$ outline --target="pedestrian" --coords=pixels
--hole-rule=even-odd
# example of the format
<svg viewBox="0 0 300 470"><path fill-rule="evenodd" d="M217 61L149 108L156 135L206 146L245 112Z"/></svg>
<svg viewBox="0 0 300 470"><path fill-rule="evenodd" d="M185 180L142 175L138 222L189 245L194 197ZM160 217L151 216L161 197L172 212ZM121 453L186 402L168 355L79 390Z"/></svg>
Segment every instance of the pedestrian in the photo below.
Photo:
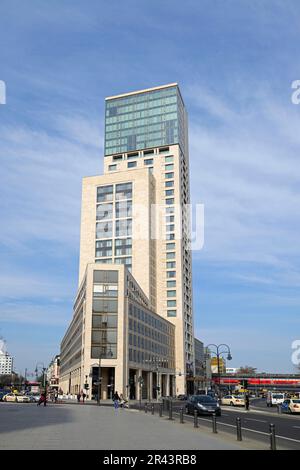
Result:
<svg viewBox="0 0 300 470"><path fill-rule="evenodd" d="M77 395L77 400L79 404L80 402L80 400L81 396L79 392Z"/></svg>
<svg viewBox="0 0 300 470"><path fill-rule="evenodd" d="M113 395L112 399L114 404L114 408L117 409L118 409L119 405L120 398L117 391L113 394Z"/></svg>
<svg viewBox="0 0 300 470"><path fill-rule="evenodd" d="M46 406L47 400L46 394L43 391L43 394L42 392L39 400L37 404L37 406L40 406L42 402L44 405L45 406Z"/></svg>
<svg viewBox="0 0 300 470"><path fill-rule="evenodd" d="M249 405L250 403L249 396L250 395L246 394L245 399L245 407L248 412L249 409Z"/></svg>
<svg viewBox="0 0 300 470"><path fill-rule="evenodd" d="M54 393L54 402L57 403L58 397L58 393L57 389Z"/></svg>
<svg viewBox="0 0 300 470"><path fill-rule="evenodd" d="M86 395L83 391L82 398L84 404L86 397Z"/></svg>

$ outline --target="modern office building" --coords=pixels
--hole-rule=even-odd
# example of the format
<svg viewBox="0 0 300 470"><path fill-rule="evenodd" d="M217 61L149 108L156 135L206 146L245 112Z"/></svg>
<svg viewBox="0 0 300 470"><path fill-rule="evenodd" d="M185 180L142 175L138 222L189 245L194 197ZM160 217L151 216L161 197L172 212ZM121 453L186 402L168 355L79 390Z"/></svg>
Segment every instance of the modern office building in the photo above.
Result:
<svg viewBox="0 0 300 470"><path fill-rule="evenodd" d="M12 372L13 362L13 358L6 352L0 351L0 375L10 375Z"/></svg>
<svg viewBox="0 0 300 470"><path fill-rule="evenodd" d="M83 178L79 278L79 293L75 303L73 319L61 345L61 386L65 392L84 387L86 382L92 391L99 371L102 381L102 397L113 389L137 397L139 393L138 383L143 383L142 394L154 395L158 386L160 394L175 394L193 391L193 383L186 379L195 373L192 301L192 275L190 246L189 193L189 172L187 116L178 85L174 83L168 85L106 98L104 175ZM96 286L94 276L108 276L111 272L115 280ZM138 296L133 306L129 301L133 294L131 285ZM142 322L136 331L129 326L138 327L141 316L151 323ZM138 317L130 317L136 308ZM108 312L115 318L107 319Z"/></svg>

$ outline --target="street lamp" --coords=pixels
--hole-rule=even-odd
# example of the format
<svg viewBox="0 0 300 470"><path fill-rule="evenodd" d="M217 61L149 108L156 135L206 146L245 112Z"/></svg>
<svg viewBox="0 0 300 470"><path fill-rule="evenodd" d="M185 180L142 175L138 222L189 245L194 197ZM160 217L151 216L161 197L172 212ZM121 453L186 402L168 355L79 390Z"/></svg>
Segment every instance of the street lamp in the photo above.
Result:
<svg viewBox="0 0 300 470"><path fill-rule="evenodd" d="M44 363L42 362L37 362L35 370L36 378L38 378L39 368L42 371L43 375L43 384L45 395L47 395L46 384L46 375L45 373L47 369L44 367ZM41 366L43 367L40 367Z"/></svg>
<svg viewBox="0 0 300 470"><path fill-rule="evenodd" d="M220 345L213 344L209 344L207 347L207 349L209 349L211 353L215 354L217 358L217 367L218 383L219 395L221 394L220 381L220 356L223 354L227 354L227 359L228 361L232 360L232 356L231 354L230 347L226 344L218 344ZM212 351L210 348L212 345L215 349L215 351ZM226 348L226 349L222 351L220 349L222 348Z"/></svg>

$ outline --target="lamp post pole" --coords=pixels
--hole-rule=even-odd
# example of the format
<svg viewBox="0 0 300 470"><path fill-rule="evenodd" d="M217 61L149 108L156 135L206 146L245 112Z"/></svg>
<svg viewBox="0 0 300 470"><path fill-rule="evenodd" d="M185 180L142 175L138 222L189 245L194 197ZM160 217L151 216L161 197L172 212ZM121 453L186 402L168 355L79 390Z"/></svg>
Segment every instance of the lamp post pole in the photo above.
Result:
<svg viewBox="0 0 300 470"><path fill-rule="evenodd" d="M221 378L220 363L220 356L223 354L227 353L227 360L231 360L232 358L230 348L227 344L221 344L218 345L214 344L210 344L206 347L217 356L217 374L218 380L217 378L218 388L218 393L220 397L221 395L221 391L220 382ZM215 349L215 351L212 351L209 349L212 345ZM226 348L226 350L221 351L221 348Z"/></svg>

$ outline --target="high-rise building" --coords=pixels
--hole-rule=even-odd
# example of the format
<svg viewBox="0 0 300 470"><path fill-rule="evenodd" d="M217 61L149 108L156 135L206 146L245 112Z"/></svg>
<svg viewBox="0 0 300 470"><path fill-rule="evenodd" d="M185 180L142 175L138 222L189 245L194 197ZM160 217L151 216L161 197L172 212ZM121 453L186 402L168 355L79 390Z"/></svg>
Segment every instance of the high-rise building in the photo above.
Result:
<svg viewBox="0 0 300 470"><path fill-rule="evenodd" d="M0 351L0 375L10 375L12 372L13 362L13 358L6 352L4 352Z"/></svg>
<svg viewBox="0 0 300 470"><path fill-rule="evenodd" d="M100 357L102 385L118 387L121 393L131 390L131 395L136 397L140 392L138 383L146 383L151 396L154 389L163 394L193 392L194 360L194 347L192 301L192 276L190 242L189 201L189 172L187 116L178 85L172 84L106 98L104 175L89 177L83 179L79 281L79 293L75 303L74 317L62 343L61 358L61 382L62 388L75 391L89 381L89 390L94 387L90 377L97 374L96 360ZM127 300L133 296L133 292L140 294L134 306ZM106 326L110 321L115 325L116 332ZM108 320L108 312L118 317ZM100 315L105 315L105 321L95 318ZM142 318L150 321L147 328ZM114 282L103 280L113 276ZM86 296L92 296L92 302L88 302ZM100 276L102 283L95 282ZM164 342L159 344L159 338Z"/></svg>

